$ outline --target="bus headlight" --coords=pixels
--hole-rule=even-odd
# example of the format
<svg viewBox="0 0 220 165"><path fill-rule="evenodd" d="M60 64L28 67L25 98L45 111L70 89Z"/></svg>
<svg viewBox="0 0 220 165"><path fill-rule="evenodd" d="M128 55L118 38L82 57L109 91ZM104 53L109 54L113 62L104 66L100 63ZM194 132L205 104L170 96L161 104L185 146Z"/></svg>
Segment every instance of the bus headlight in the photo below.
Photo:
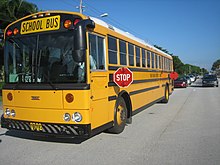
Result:
<svg viewBox="0 0 220 165"><path fill-rule="evenodd" d="M66 122L70 121L71 117L69 113L65 113L63 116L64 121L68 121Z"/></svg>
<svg viewBox="0 0 220 165"><path fill-rule="evenodd" d="M11 112L11 116L14 117L16 116L15 110L12 109Z"/></svg>
<svg viewBox="0 0 220 165"><path fill-rule="evenodd" d="M11 113L9 108L6 108L5 113L6 116L9 117L10 117L10 115Z"/></svg>
<svg viewBox="0 0 220 165"><path fill-rule="evenodd" d="M82 116L79 112L75 112L72 116L72 120L76 122L81 122L82 120Z"/></svg>

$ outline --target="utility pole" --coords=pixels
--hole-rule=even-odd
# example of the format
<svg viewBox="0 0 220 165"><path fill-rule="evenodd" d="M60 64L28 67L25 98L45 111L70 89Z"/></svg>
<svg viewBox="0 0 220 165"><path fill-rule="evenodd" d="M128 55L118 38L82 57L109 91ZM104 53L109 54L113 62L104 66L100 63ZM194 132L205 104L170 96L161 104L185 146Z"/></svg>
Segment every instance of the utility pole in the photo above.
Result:
<svg viewBox="0 0 220 165"><path fill-rule="evenodd" d="M85 6L83 6L83 0L80 0L80 2L79 6L75 7L80 10L79 11L82 15L83 12L83 8L85 8Z"/></svg>

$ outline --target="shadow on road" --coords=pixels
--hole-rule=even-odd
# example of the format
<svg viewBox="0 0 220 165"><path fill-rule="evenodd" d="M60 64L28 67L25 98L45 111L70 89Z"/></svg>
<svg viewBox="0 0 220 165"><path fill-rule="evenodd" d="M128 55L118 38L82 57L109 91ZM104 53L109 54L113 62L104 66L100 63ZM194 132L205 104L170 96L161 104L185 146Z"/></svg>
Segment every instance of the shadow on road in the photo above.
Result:
<svg viewBox="0 0 220 165"><path fill-rule="evenodd" d="M68 138L52 136L35 135L31 133L26 132L22 132L14 130L9 130L11 131L8 131L3 135L8 136L19 138L31 140L41 141L48 142L63 143L80 144L88 139L84 138Z"/></svg>

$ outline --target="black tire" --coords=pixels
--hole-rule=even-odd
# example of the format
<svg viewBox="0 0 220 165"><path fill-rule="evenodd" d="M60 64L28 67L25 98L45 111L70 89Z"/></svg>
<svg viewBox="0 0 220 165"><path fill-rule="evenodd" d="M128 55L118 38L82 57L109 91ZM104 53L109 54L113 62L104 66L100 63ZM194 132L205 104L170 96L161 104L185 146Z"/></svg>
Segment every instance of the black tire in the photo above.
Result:
<svg viewBox="0 0 220 165"><path fill-rule="evenodd" d="M164 97L162 101L160 102L164 103L168 103L169 99L169 89L167 85L165 88Z"/></svg>
<svg viewBox="0 0 220 165"><path fill-rule="evenodd" d="M116 101L114 113L114 126L112 128L108 129L108 132L116 134L118 134L122 132L123 132L124 129L126 124L127 116L127 112L128 114L126 104L123 98L121 97L119 97Z"/></svg>

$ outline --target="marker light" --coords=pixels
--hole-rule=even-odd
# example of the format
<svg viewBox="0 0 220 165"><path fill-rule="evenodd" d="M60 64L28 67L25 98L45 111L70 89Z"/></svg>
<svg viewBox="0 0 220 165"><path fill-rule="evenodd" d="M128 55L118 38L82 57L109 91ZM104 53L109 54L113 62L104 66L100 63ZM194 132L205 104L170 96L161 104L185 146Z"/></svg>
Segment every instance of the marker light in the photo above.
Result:
<svg viewBox="0 0 220 165"><path fill-rule="evenodd" d="M14 33L10 30L8 30L6 34L8 35L6 36L10 36Z"/></svg>
<svg viewBox="0 0 220 165"><path fill-rule="evenodd" d="M6 116L9 117L10 117L10 113L11 115L10 110L11 109L6 108L5 113Z"/></svg>
<svg viewBox="0 0 220 165"><path fill-rule="evenodd" d="M33 15L32 18L37 18L37 15Z"/></svg>
<svg viewBox="0 0 220 165"><path fill-rule="evenodd" d="M66 97L65 98L68 103L69 103L73 102L74 98L74 96L70 93L66 94Z"/></svg>
<svg viewBox="0 0 220 165"><path fill-rule="evenodd" d="M50 13L45 13L45 16L50 16Z"/></svg>
<svg viewBox="0 0 220 165"><path fill-rule="evenodd" d="M72 22L69 20L65 20L64 25L64 27L68 29L69 28L70 28Z"/></svg>
<svg viewBox="0 0 220 165"><path fill-rule="evenodd" d="M78 19L75 19L73 24L74 24L75 27L78 23L79 21L80 23L80 19L76 18Z"/></svg>
<svg viewBox="0 0 220 165"><path fill-rule="evenodd" d="M78 122L82 121L82 116L79 112L75 112L72 116L72 120L76 122Z"/></svg>
<svg viewBox="0 0 220 165"><path fill-rule="evenodd" d="M11 112L11 116L14 117L16 116L15 110L12 109Z"/></svg>
<svg viewBox="0 0 220 165"><path fill-rule="evenodd" d="M8 93L7 95L7 99L10 101L14 100L13 99L13 97L12 93Z"/></svg>
<svg viewBox="0 0 220 165"><path fill-rule="evenodd" d="M19 31L16 27L13 31L13 34L16 35L20 32Z"/></svg>
<svg viewBox="0 0 220 165"><path fill-rule="evenodd" d="M38 17L43 17L43 14L38 14Z"/></svg>
<svg viewBox="0 0 220 165"><path fill-rule="evenodd" d="M64 121L70 121L71 117L69 113L65 113L63 116Z"/></svg>

